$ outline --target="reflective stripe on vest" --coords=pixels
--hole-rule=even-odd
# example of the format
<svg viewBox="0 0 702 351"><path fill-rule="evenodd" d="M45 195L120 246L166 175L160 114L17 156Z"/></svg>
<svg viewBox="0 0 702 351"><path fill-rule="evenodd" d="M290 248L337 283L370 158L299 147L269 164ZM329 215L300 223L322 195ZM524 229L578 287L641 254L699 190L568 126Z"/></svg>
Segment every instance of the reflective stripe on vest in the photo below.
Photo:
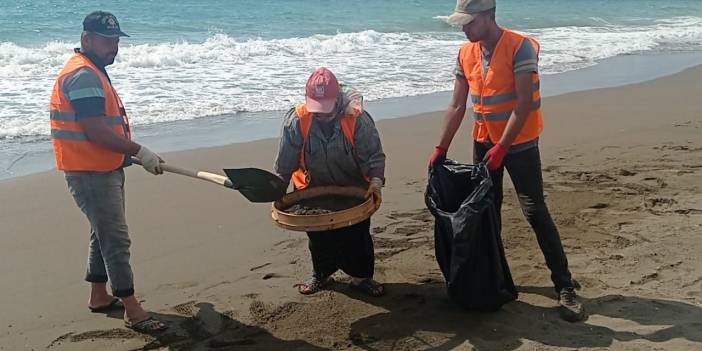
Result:
<svg viewBox="0 0 702 351"><path fill-rule="evenodd" d="M482 105L491 105L498 104L506 102L513 100L516 102L517 97L516 92L512 91L504 94L489 96L483 96L482 101ZM481 104L481 95L474 95L470 94L472 104ZM540 81L536 81L533 85L533 92L535 93L540 91Z"/></svg>
<svg viewBox="0 0 702 351"><path fill-rule="evenodd" d="M538 55L540 47L536 40L503 28L502 35L493 51L488 72L484 73L481 48L480 43L466 42L459 54L459 59L469 86L474 118L473 137L476 141L498 143L501 138L508 121L517 105L517 96L515 90L514 57L521 46L524 40L531 40ZM531 110L523 127L513 143L520 144L537 139L543 129L543 121L541 109L540 81L538 73L533 73L532 78L533 85Z"/></svg>
<svg viewBox="0 0 702 351"><path fill-rule="evenodd" d="M63 89L64 80L73 73L83 68L94 70L100 80L104 93L105 105L103 120L113 132L130 140L129 121L120 98L105 75L83 54L77 53L68 61L54 84L50 105L50 120L52 141L58 170L67 171L88 171L105 172L115 170L123 164L125 158L124 154L112 151L90 141L78 120L70 100L86 95L95 96L99 90L92 88L81 89L71 92L70 99Z"/></svg>
<svg viewBox="0 0 702 351"><path fill-rule="evenodd" d="M73 122L78 121L74 112L62 112L54 110L50 112L50 119L52 120ZM102 118L105 123L109 125L126 125L124 118L121 116L103 116Z"/></svg>
<svg viewBox="0 0 702 351"><path fill-rule="evenodd" d="M301 149L299 169L292 173L293 184L297 190L306 189L309 185L312 177L306 168L305 157L305 151L314 117L313 113L307 111L305 104L300 104L295 107L295 112L299 120L301 132L303 140ZM340 120L340 124L344 135L351 145L353 147L355 147L355 128L357 120L361 113L343 115Z"/></svg>
<svg viewBox="0 0 702 351"><path fill-rule="evenodd" d="M82 132L71 131L63 130L53 129L52 128L51 133L52 138L61 139L74 140L78 140L87 141L88 139L87 135L86 134Z"/></svg>
<svg viewBox="0 0 702 351"><path fill-rule="evenodd" d="M474 119L477 121L500 121L507 120L512 116L513 110L508 111L485 114L474 112ZM541 104L541 99L532 102L532 110L536 110L536 109L540 108Z"/></svg>

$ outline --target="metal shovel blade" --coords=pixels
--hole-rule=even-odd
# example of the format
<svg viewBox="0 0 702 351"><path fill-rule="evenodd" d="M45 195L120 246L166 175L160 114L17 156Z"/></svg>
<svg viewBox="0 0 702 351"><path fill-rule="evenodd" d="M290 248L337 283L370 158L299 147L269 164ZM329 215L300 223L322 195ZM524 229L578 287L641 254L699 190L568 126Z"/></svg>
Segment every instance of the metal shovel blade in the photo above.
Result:
<svg viewBox="0 0 702 351"><path fill-rule="evenodd" d="M260 203L276 201L284 196L287 191L287 185L279 178L274 174L265 170L254 168L242 168L238 169L224 169L225 173L233 184L233 188L237 190L250 201Z"/></svg>

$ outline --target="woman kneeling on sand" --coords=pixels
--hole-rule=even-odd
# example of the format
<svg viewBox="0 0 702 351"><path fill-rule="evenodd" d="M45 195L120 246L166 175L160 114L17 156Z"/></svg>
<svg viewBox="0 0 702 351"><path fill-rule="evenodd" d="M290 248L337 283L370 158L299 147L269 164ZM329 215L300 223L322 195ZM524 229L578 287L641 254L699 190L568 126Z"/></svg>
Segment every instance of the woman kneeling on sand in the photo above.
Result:
<svg viewBox="0 0 702 351"><path fill-rule="evenodd" d="M377 208L381 202L381 189L384 183L385 156L376 127L370 115L362 108L362 96L350 88L339 83L334 74L326 68L319 68L312 73L306 84L306 102L289 110L284 119L278 154L275 165L275 171L286 183L292 179L296 189L328 185L368 187L368 196L373 196ZM301 294L313 294L333 282L332 275L340 269L351 276L350 287L372 296L380 296L385 293L383 285L373 280L374 268L374 254L373 243L370 233L370 218L360 223L348 227L327 231L307 232L314 273L310 279L298 285Z"/></svg>

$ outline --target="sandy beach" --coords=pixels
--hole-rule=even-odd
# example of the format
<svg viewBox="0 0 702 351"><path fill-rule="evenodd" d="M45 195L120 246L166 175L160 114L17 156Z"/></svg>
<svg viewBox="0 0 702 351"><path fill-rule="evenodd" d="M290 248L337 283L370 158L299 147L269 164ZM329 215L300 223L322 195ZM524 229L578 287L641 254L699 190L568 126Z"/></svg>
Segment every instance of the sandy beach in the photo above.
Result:
<svg viewBox="0 0 702 351"><path fill-rule="evenodd" d="M559 320L554 292L535 237L522 215L512 190L505 194L502 234L512 274L520 292L519 300L492 314L464 312L448 301L433 250L433 217L425 210L426 160L436 143L442 112L378 121L388 159L387 182L382 209L373 217L377 280L387 283L388 296L370 299L349 290L342 274L332 289L307 298L292 287L311 273L305 233L287 232L272 225L269 204L252 205L236 192L175 175L155 177L134 166L127 170L127 217L132 239L132 259L138 296L155 315L168 321L172 328L160 337L143 336L123 327L120 314L92 314L87 310L88 286L83 280L89 234L87 221L71 199L62 175L56 171L0 181L0 274L3 290L0 306L0 350L594 350L702 350L702 119L702 66L674 75L635 85L573 93L544 99L545 130L540 142L548 204L559 227L574 278L579 281L589 320L573 324ZM278 141L267 140L162 155L172 165L218 171L222 168L252 166L271 169ZM468 119L451 147L449 157L465 162L472 160Z"/></svg>

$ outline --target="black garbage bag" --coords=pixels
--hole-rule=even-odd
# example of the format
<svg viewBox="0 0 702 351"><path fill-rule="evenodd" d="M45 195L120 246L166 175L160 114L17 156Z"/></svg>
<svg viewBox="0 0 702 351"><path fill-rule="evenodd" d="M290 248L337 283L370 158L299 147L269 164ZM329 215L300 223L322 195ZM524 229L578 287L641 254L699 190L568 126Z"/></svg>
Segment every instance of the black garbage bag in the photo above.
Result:
<svg viewBox="0 0 702 351"><path fill-rule="evenodd" d="M505 256L500 233L501 228L494 204L494 195L489 191L492 185L488 170L484 164L472 165L461 164L447 158L431 169L425 199L428 208L435 218L435 249L437 261L446 280L449 297L460 306L470 310L491 311L497 310L504 304L517 298L517 294Z"/></svg>

